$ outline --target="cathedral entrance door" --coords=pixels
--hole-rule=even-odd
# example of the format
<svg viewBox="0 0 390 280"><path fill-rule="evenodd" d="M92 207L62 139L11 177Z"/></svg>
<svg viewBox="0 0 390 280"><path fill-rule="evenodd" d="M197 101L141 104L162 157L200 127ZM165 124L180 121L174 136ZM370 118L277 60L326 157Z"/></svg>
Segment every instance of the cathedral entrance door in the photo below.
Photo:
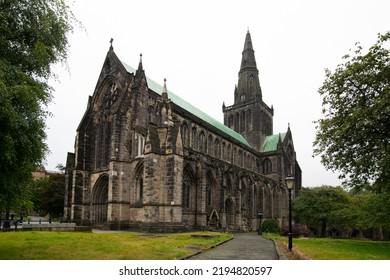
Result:
<svg viewBox="0 0 390 280"><path fill-rule="evenodd" d="M210 216L209 226L217 228L219 227L219 216L216 210L213 210Z"/></svg>
<svg viewBox="0 0 390 280"><path fill-rule="evenodd" d="M228 229L233 229L234 227L234 204L230 197L225 201L226 219L226 225Z"/></svg>
<svg viewBox="0 0 390 280"><path fill-rule="evenodd" d="M108 177L107 175L103 175L99 177L99 178L95 184L95 185L92 192L91 219L92 223L95 224L102 224L107 221L107 215L108 209L107 205L108 197Z"/></svg>

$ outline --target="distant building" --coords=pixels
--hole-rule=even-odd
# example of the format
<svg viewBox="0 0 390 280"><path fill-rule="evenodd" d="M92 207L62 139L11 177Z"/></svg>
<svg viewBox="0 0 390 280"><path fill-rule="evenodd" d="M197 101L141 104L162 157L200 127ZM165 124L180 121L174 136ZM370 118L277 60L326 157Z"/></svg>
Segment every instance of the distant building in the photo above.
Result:
<svg viewBox="0 0 390 280"><path fill-rule="evenodd" d="M47 178L54 174L59 174L62 172L56 171L49 171L47 170L43 167L39 167L34 171L32 175L34 180L38 180L43 178Z"/></svg>
<svg viewBox="0 0 390 280"><path fill-rule="evenodd" d="M208 227L247 230L258 228L261 219L277 219L280 224L286 224L288 217L288 194L284 179L291 174L295 179L294 193L298 194L301 187L301 170L297 161L290 128L281 133L273 134L273 109L264 103L250 33L246 35L237 85L234 92L234 104L230 106L223 105L224 125L166 89L166 81L162 86L146 77L141 58L137 70L119 60L111 46L108 52L93 94L89 99L86 111L77 129L74 153L68 153L66 172L65 218L81 224L90 224L108 229L122 229L172 232L198 229L204 226Z"/></svg>

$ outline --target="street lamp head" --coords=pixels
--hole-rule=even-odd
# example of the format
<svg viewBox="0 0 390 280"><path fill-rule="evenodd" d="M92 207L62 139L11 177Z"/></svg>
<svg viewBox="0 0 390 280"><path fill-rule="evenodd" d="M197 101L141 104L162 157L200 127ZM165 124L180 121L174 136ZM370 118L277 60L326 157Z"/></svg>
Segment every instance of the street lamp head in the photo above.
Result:
<svg viewBox="0 0 390 280"><path fill-rule="evenodd" d="M293 178L290 174L289 176L285 178L285 180L287 187L289 190L293 189L294 181L294 176Z"/></svg>

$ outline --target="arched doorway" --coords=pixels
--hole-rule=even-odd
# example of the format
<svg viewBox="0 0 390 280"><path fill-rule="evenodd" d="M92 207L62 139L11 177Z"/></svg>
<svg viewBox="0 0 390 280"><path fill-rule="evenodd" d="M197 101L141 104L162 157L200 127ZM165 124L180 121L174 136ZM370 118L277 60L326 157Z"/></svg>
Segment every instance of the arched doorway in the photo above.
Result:
<svg viewBox="0 0 390 280"><path fill-rule="evenodd" d="M234 227L234 219L235 215L234 214L234 204L231 198L227 198L225 202L226 218L226 225L228 229L233 229Z"/></svg>
<svg viewBox="0 0 390 280"><path fill-rule="evenodd" d="M95 224L102 224L107 221L107 214L108 206L107 208L108 194L108 175L105 174L100 176L95 185L92 192L91 222Z"/></svg>
<svg viewBox="0 0 390 280"><path fill-rule="evenodd" d="M219 216L217 211L215 210L213 210L210 216L209 221L209 226L217 228L219 228Z"/></svg>

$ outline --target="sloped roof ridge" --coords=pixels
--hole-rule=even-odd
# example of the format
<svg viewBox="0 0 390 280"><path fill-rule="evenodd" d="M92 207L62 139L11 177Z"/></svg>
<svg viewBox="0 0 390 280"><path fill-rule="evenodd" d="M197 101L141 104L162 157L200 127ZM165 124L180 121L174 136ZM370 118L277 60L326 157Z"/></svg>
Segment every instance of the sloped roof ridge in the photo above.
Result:
<svg viewBox="0 0 390 280"><path fill-rule="evenodd" d="M242 135L231 129L199 109L175 94L168 89L168 96L175 104L189 112L198 117L209 124L213 126L217 129L232 137L242 143L249 147L251 147L250 145ZM148 87L158 94L161 95L163 88L162 86L146 76ZM137 71L134 68L122 61L121 62L126 70L130 73L134 73Z"/></svg>
<svg viewBox="0 0 390 280"><path fill-rule="evenodd" d="M288 132L283 132L285 133L279 133L272 135L270 135L266 136L264 143L262 147L261 152L266 152L275 151L277 150L277 146L279 141L279 136L283 142L287 133Z"/></svg>

